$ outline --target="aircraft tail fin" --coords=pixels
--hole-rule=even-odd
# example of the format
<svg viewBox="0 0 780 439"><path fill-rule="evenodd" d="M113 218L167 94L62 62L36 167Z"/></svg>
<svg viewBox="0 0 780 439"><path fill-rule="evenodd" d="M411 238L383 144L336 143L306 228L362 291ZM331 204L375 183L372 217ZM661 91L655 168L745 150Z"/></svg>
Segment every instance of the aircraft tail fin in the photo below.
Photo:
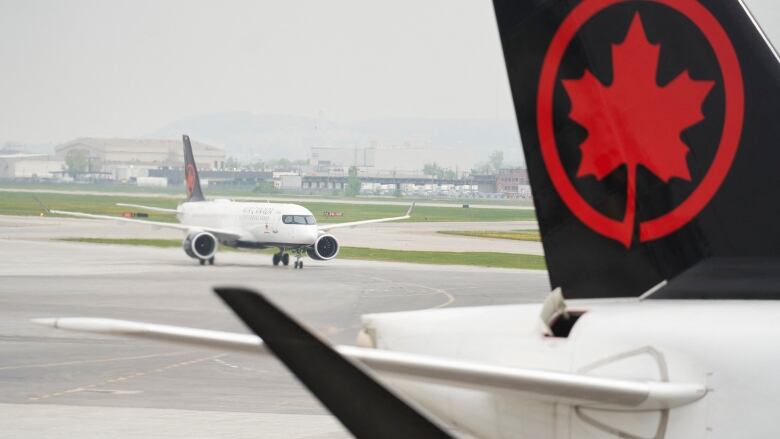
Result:
<svg viewBox="0 0 780 439"><path fill-rule="evenodd" d="M780 214L773 191L780 185L780 149L774 145L780 136L780 65L777 54L742 1L731 0L634 2L493 0L494 7L552 288L561 288L565 298L637 296L708 258L780 258Z"/></svg>
<svg viewBox="0 0 780 439"><path fill-rule="evenodd" d="M187 193L187 197L186 201L190 202L205 201L205 198L202 191L197 167L195 163L193 152L189 136L187 135L183 135L184 156L185 164L185 182Z"/></svg>

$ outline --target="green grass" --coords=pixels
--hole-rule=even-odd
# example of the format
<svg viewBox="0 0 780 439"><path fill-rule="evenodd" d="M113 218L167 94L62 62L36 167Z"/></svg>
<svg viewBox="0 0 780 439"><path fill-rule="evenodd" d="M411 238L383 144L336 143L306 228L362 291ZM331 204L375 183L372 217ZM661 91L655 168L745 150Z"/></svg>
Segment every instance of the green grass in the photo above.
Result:
<svg viewBox="0 0 780 439"><path fill-rule="evenodd" d="M116 203L139 204L167 208L175 208L180 201L175 199L108 195L77 195L49 193L0 192L0 215L38 215L43 211L33 198L33 194L51 209L119 216L123 212L137 209L115 206ZM496 221L527 220L536 218L534 212L530 210L500 209L477 209L450 207L439 207L417 206L414 211L411 222L433 221ZM386 217L400 216L405 213L407 207L395 205L359 204L312 202L300 202L299 204L309 209L321 223L345 222ZM155 221L164 221L175 222L175 217L171 214L149 212L149 219ZM343 213L341 217L324 217L324 211L337 211Z"/></svg>
<svg viewBox="0 0 780 439"><path fill-rule="evenodd" d="M391 250L356 247L341 247L338 258L351 259L414 263L445 265L460 265L523 269L546 269L543 256L489 252L448 252ZM62 241L89 243L159 247L164 248L177 248L181 246L181 241L165 239L119 239L97 238L66 238ZM276 250L270 249L262 250L262 252L270 254ZM219 250L233 250L222 245Z"/></svg>
<svg viewBox="0 0 780 439"><path fill-rule="evenodd" d="M448 252L392 250L355 247L341 247L338 257L348 259L357 259L445 265L464 265L490 267L526 269L546 269L544 257L535 255L515 254L492 252Z"/></svg>
<svg viewBox="0 0 780 439"><path fill-rule="evenodd" d="M541 241L539 232L535 230L518 230L516 231L439 231L438 233L449 235L466 236L470 237L493 238L538 242Z"/></svg>
<svg viewBox="0 0 780 439"><path fill-rule="evenodd" d="M414 222L471 221L510 221L531 220L535 219L535 212L528 210L502 209L478 209L451 207L440 207L416 206L411 219L406 221ZM363 204L346 204L330 203L302 202L297 203L311 210L318 220L323 223L342 222L397 216L403 215L407 209L403 206L391 205ZM322 214L326 211L336 211L344 213L342 217L326 217Z"/></svg>
<svg viewBox="0 0 780 439"><path fill-rule="evenodd" d="M24 183L4 181L0 183L2 189L70 191L108 192L117 193L125 193L129 196L167 195L176 198L180 198L184 192L183 186L171 186L163 188L153 187L140 187L128 184L110 183ZM413 198L401 198L389 196L368 196L362 195L354 198L326 193L312 192L279 192L266 194L255 192L255 185L239 185L237 186L209 186L204 188L206 196L211 198L250 197L261 199L265 196L275 197L306 198L314 197L331 200L340 200L391 201L396 202L410 200ZM477 206L482 204L533 207L531 200L501 199L465 199L432 197L424 199L426 201L449 204L459 207L463 204Z"/></svg>
<svg viewBox="0 0 780 439"><path fill-rule="evenodd" d="M135 209L114 205L118 203L142 204L155 207L176 208L176 200L151 198L141 198L129 196L104 196L82 195L71 195L44 193L0 192L0 215L39 215L43 210L34 199L33 195L39 199L50 209L82 212L107 215L120 216L123 212ZM149 212L149 221L175 222L176 218L170 214Z"/></svg>

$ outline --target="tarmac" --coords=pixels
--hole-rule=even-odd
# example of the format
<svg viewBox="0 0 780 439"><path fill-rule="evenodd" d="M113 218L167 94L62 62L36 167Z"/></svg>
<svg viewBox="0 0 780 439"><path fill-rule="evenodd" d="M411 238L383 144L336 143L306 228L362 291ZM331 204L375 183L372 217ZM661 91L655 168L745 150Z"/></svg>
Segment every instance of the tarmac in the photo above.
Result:
<svg viewBox="0 0 780 439"><path fill-rule="evenodd" d="M504 253L542 255L543 250L541 242L447 235L438 232L443 231L505 231L523 229L537 229L537 221L501 221L499 222L427 222L374 224L359 227L334 229L331 233L338 238L342 246L403 250L419 250L458 252L495 252ZM0 238L27 239L55 239L79 237L132 238L144 237L150 239L183 239L183 234L179 231L117 221L95 220L75 218L0 216Z"/></svg>
<svg viewBox="0 0 780 439"><path fill-rule="evenodd" d="M176 249L74 243L46 240L79 228L89 231L91 222L18 217L0 217L0 358L0 437L101 437L124 438L147 437L227 437L344 438L349 433L273 358L203 350L147 341L59 331L29 323L32 318L78 316L105 317L240 332L247 330L210 290L215 285L242 285L260 290L315 331L337 344L353 344L362 314L446 307L538 302L550 291L545 271L540 271L341 260L325 262L307 261L305 270L272 266L267 255L239 252L217 254L216 266L201 266Z"/></svg>

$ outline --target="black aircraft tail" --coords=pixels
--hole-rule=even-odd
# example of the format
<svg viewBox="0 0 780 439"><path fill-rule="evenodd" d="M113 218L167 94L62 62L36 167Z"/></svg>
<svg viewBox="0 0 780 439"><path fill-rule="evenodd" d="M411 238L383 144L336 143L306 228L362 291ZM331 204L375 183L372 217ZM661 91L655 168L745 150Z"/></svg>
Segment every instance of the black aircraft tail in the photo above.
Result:
<svg viewBox="0 0 780 439"><path fill-rule="evenodd" d="M493 0L552 287L560 287L566 298L637 296L706 259L780 258L780 211L775 193L780 184L780 122L780 67L776 53L740 0L668 0L646 1L595 0L570 1Z"/></svg>
<svg viewBox="0 0 780 439"><path fill-rule="evenodd" d="M190 202L205 201L205 198L201 189L200 181L196 164L195 163L194 157L190 140L188 135L183 135L184 156L185 164L185 182L187 193L187 201Z"/></svg>

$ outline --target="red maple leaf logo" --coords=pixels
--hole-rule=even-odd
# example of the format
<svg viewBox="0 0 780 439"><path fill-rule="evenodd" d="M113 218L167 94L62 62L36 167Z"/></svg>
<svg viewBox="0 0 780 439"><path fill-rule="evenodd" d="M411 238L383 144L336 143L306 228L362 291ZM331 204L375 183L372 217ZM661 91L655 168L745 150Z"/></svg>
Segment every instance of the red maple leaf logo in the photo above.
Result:
<svg viewBox="0 0 780 439"><path fill-rule="evenodd" d="M691 179L686 160L688 149L680 137L682 131L704 119L700 107L715 83L710 80L692 80L685 70L665 86L658 86L656 79L660 47L648 42L638 12L634 17L623 43L612 45L613 65L613 80L611 85L605 87L588 69L580 79L563 80L563 85L572 103L570 118L587 129L588 135L580 147L582 156L576 177L592 175L601 180L623 164L627 167L627 186L626 209L623 221L623 234L620 240L626 247L630 246L634 230L636 201L636 167L640 164L666 183L674 176L687 181Z"/></svg>

